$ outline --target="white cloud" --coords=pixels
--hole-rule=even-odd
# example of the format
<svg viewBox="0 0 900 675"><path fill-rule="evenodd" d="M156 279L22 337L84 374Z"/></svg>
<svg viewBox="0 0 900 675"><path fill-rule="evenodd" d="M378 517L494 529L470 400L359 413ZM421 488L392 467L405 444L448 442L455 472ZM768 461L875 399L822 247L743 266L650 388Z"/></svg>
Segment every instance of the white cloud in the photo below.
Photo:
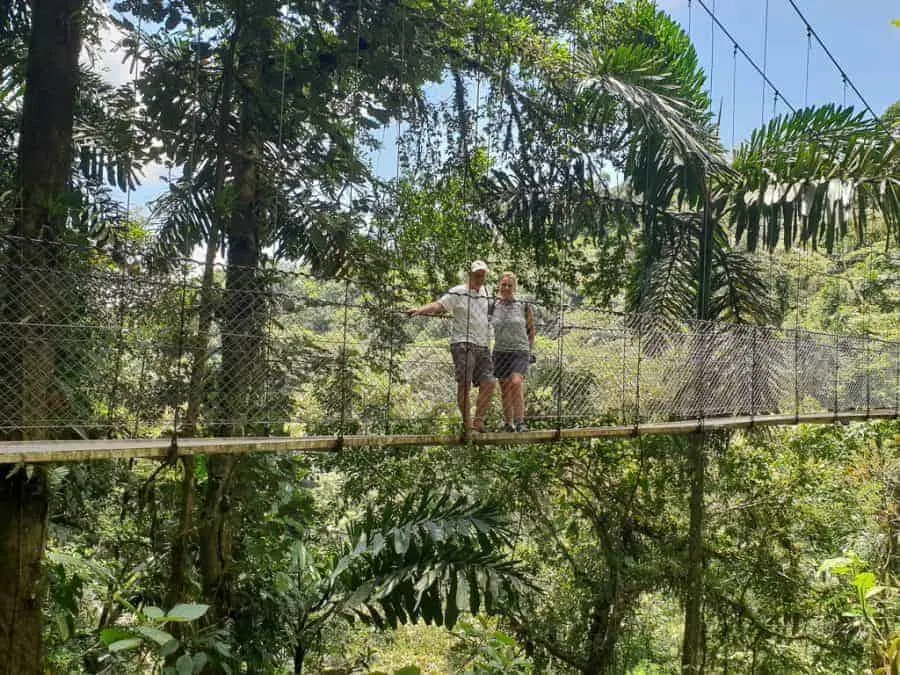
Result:
<svg viewBox="0 0 900 675"><path fill-rule="evenodd" d="M90 51L87 46L83 47L81 57L82 62L88 65L104 76L104 80L115 86L119 86L133 80L133 74L130 70L131 62L123 62L124 53L118 46L125 35L110 20L104 20L99 31L100 44L91 46ZM109 7L104 3L97 2L97 9L102 16L109 17Z"/></svg>

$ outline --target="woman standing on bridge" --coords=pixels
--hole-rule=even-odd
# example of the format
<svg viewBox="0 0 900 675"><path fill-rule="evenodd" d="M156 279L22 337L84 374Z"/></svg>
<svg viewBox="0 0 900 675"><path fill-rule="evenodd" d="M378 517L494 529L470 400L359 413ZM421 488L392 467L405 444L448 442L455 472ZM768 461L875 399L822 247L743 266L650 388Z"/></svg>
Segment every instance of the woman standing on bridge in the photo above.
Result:
<svg viewBox="0 0 900 675"><path fill-rule="evenodd" d="M524 421L525 406L524 401L525 380L530 362L532 362L535 336L535 326L534 315L530 304L514 299L517 283L516 276L512 271L503 272L499 285L499 298L492 305L492 322L494 330L494 342L493 361L495 375L500 381L505 431L527 431Z"/></svg>

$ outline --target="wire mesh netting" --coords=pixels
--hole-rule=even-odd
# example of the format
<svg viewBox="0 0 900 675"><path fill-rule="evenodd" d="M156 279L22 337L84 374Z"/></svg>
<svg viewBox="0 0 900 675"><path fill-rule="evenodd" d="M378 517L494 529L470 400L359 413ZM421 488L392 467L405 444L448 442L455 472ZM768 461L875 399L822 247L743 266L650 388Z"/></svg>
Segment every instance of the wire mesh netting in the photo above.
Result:
<svg viewBox="0 0 900 675"><path fill-rule="evenodd" d="M0 282L0 431L7 438L107 438L156 437L174 433L197 435L290 435L420 433L458 428L457 389L450 350L451 320L434 317L407 317L403 307L387 303L377 289L365 289L349 281L321 281L297 271L273 269L248 270L216 268L206 276L202 264L187 260L160 261L143 252L121 253L94 247L55 247L51 256L24 259L10 253L16 242L4 242ZM900 345L869 337L699 321L674 324L650 315L624 315L581 308L532 305L536 319L535 359L527 375L526 415L532 427L563 428L729 416L897 409L900 404ZM500 427L501 406L494 401L488 426Z"/></svg>

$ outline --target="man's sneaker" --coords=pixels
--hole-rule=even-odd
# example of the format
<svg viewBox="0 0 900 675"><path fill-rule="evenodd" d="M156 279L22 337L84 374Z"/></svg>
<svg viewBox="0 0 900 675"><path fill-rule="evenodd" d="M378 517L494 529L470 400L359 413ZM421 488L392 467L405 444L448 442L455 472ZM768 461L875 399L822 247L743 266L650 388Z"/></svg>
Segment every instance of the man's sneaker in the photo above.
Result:
<svg viewBox="0 0 900 675"><path fill-rule="evenodd" d="M528 431L528 427L526 426L524 422L518 422L515 426L515 431L518 432L523 432Z"/></svg>
<svg viewBox="0 0 900 675"><path fill-rule="evenodd" d="M516 427L511 424L504 424L503 431L506 432L513 432L517 431Z"/></svg>

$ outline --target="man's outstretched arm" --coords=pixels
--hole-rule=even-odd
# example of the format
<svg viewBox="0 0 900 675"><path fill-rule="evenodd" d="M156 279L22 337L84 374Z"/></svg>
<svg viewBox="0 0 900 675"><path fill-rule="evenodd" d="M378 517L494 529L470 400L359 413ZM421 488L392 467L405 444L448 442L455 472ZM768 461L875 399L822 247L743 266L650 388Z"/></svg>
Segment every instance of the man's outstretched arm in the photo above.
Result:
<svg viewBox="0 0 900 675"><path fill-rule="evenodd" d="M438 300L418 308L409 309L406 314L409 316L423 316L438 315L446 312L444 307Z"/></svg>

